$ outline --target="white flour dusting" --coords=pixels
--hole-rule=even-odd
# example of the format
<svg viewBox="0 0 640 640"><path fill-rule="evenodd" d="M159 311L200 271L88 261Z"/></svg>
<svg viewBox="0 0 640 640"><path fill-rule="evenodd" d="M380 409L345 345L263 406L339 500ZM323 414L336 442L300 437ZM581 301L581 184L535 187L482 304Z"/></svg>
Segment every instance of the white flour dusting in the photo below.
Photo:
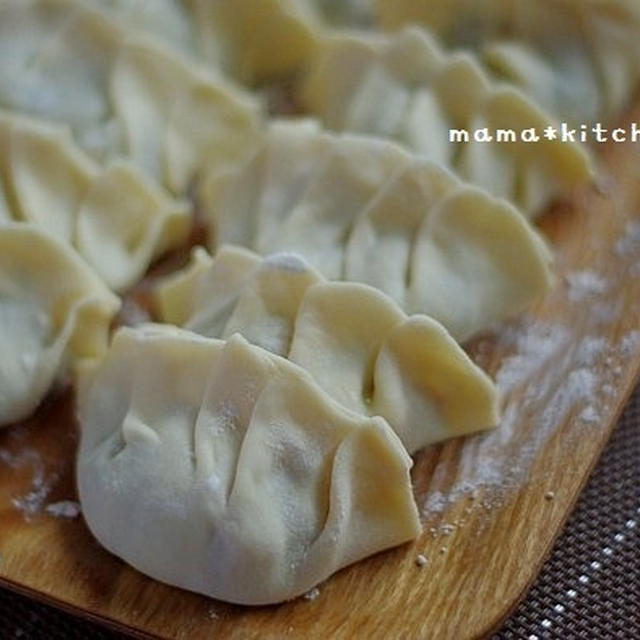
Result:
<svg viewBox="0 0 640 640"><path fill-rule="evenodd" d="M572 407L589 402L594 398L598 378L594 372L587 368L579 368L570 372L565 383L559 382L557 389L544 409L539 423L543 430L546 437L564 417ZM536 438L536 444L541 444L546 438L540 439ZM592 405L586 405L591 412L595 411Z"/></svg>
<svg viewBox="0 0 640 640"><path fill-rule="evenodd" d="M637 348L640 343L640 331L632 331L623 337L620 343L620 349L622 357L628 357L632 355L637 349Z"/></svg>
<svg viewBox="0 0 640 640"><path fill-rule="evenodd" d="M582 301L586 298L601 294L607 290L608 284L604 278L592 271L584 270L567 274L566 281L569 287L568 292L568 297L571 302L578 302Z"/></svg>
<svg viewBox="0 0 640 640"><path fill-rule="evenodd" d="M30 491L23 496L12 498L12 504L14 508L21 512L27 521L31 520L34 516L41 512L44 504L52 488L55 478L50 476L46 477L42 468L36 468L32 477Z"/></svg>
<svg viewBox="0 0 640 640"><path fill-rule="evenodd" d="M581 342L577 351L577 363L586 367L591 367L595 365L597 361L608 348L608 342L605 338L600 336L595 337L585 336Z"/></svg>
<svg viewBox="0 0 640 640"><path fill-rule="evenodd" d="M54 484L57 480L57 474L46 474L42 459L36 450L29 448L24 448L17 453L13 453L6 449L0 448L0 463L14 470L19 470L30 466L32 470L31 483L27 493L21 496L15 496L11 499L11 503L14 508L22 513L25 520L30 521L41 512Z"/></svg>
<svg viewBox="0 0 640 640"><path fill-rule="evenodd" d="M627 260L633 259L637 259L629 268L628 272L629 276L633 278L640 277L640 221L633 221L628 223L622 236L615 245L615 251L617 255Z"/></svg>
<svg viewBox="0 0 640 640"><path fill-rule="evenodd" d="M557 350L571 341L571 334L566 328L546 326L532 326L523 331L510 327L504 331L501 341L515 346L516 353L503 361L499 370L496 375L496 382L502 393L506 394L537 373Z"/></svg>
<svg viewBox="0 0 640 640"><path fill-rule="evenodd" d="M45 509L46 513L55 517L71 519L77 518L81 512L81 507L78 502L66 500L48 504Z"/></svg>
<svg viewBox="0 0 640 640"><path fill-rule="evenodd" d="M21 469L28 465L35 467L33 469L42 468L42 461L37 451L27 448L23 449L17 454L12 453L6 449L0 447L0 463L12 469L16 470Z"/></svg>
<svg viewBox="0 0 640 640"><path fill-rule="evenodd" d="M292 272L293 273L303 273L310 270L309 264L299 255L295 253L285 252L281 252L268 255L264 259L263 266L267 269L274 269Z"/></svg>
<svg viewBox="0 0 640 640"><path fill-rule="evenodd" d="M576 342L567 327L523 323L518 329L508 328L499 338L500 345L514 346L513 354L504 359L495 378L504 401L501 425L494 430L467 438L462 449L455 483L447 488L446 478L449 474L450 461L439 463L434 472L431 490L422 508L423 517L442 511L451 503L480 489L485 489L485 499L477 507L489 508L507 491L517 488L526 482L527 474L541 447L568 418L588 429L597 429L601 423L603 412L608 410L608 399L615 392L617 380L622 371L619 364L629 357L640 344L640 331L630 331L615 345L600 336L588 335Z"/></svg>
<svg viewBox="0 0 640 640"><path fill-rule="evenodd" d="M615 246L615 250L616 254L622 257L627 257L640 252L640 221L632 221L628 223L622 236L617 242Z"/></svg>
<svg viewBox="0 0 640 640"><path fill-rule="evenodd" d="M521 486L527 481L528 473L541 448L567 420L588 431L600 428L619 387L620 380L629 359L637 353L640 346L640 330L630 330L614 343L599 334L598 327L620 317L622 301L604 300L612 282L591 269L571 272L565 277L568 299L581 314L586 311L596 334L578 337L569 325L543 324L525 316L515 323L497 329L497 346L501 353L507 353L494 376L502 399L502 422L496 429L467 438L462 445L454 482L450 459L441 461L433 472L430 490L422 507L423 516L442 511L458 499L480 494L483 499L470 503L468 508L491 507L505 493ZM634 258L636 253L640 254L640 221L629 224L614 249L619 255Z"/></svg>
<svg viewBox="0 0 640 640"><path fill-rule="evenodd" d="M591 320L597 325L601 326L608 325L616 321L616 319L620 317L623 309L623 301L619 299L614 301L609 300L597 301L589 300L589 312Z"/></svg>
<svg viewBox="0 0 640 640"><path fill-rule="evenodd" d="M588 405L588 406L584 408L580 414L580 419L587 423L597 423L600 419L600 415L592 405Z"/></svg>
<svg viewBox="0 0 640 640"><path fill-rule="evenodd" d="M304 599L311 601L315 600L320 594L320 591L318 587L314 587L303 595Z"/></svg>

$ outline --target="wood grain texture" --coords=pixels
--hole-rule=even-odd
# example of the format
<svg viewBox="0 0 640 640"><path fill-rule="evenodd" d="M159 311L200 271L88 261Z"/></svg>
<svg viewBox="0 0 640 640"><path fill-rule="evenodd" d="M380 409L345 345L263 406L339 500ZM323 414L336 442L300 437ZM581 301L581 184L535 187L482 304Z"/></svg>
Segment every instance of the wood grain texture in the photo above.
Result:
<svg viewBox="0 0 640 640"><path fill-rule="evenodd" d="M81 519L56 519L38 507L59 500L74 498L73 459L76 443L71 392L55 393L32 420L0 433L0 582L78 612L161 638L355 638L479 638L491 632L517 603L536 574L575 501L635 383L640 358L640 282L640 256L637 248L619 245L631 221L640 219L640 146L610 144L599 151L605 177L601 188L586 189L542 219L541 226L557 251L558 279L555 291L509 329L523 325L565 327L570 337L503 399L514 428L495 454L517 459L516 480L468 495L458 491L444 511L424 513L424 535L415 543L380 554L341 571L323 584L315 599L301 599L278 606L251 608L226 605L149 580L100 548L91 538ZM429 448L417 456L413 474L416 498L420 507L437 491L445 495L463 475L462 463L475 465L473 450L477 437ZM481 338L470 350L491 372L496 372L514 345L498 335ZM608 347L591 353L592 386L573 403L571 392L572 373L583 371L586 340ZM581 295L572 294L568 275L586 271L597 274L604 285ZM33 508L30 518L17 509L14 500L31 496ZM427 565L419 568L414 561L419 553L428 557ZM624 120L640 120L640 107Z"/></svg>

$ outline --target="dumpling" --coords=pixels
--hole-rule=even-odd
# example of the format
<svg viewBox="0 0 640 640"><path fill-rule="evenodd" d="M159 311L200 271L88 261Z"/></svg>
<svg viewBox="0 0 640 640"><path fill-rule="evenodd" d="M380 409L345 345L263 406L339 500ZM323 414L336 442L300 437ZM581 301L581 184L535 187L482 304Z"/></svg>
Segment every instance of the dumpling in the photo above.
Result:
<svg viewBox="0 0 640 640"><path fill-rule="evenodd" d="M261 129L260 109L256 100L220 75L178 54L157 40L141 36L123 22L92 8L80 0L8 0L0 5L0 104L25 113L69 125L78 144L99 160L123 156L176 194L183 195L205 166L221 166L241 160L254 148Z"/></svg>
<svg viewBox="0 0 640 640"><path fill-rule="evenodd" d="M198 197L198 201L209 223L210 245L237 244L268 252L278 236L280 227L304 193L313 176L324 166L335 145L334 139L320 128L317 122L312 120L272 121L269 126L267 136L258 152L244 166L231 168L221 172L213 171L203 178Z"/></svg>
<svg viewBox="0 0 640 640"><path fill-rule="evenodd" d="M115 110L123 127L126 151L133 161L168 186L174 193L183 194L206 168L231 165L246 158L255 147L260 138L261 124L257 102L231 85L180 58L171 56L154 43L128 41L120 52L113 68L111 91Z"/></svg>
<svg viewBox="0 0 640 640"><path fill-rule="evenodd" d="M340 407L326 395L300 367L249 344L238 335L223 343L165 326L144 326L117 331L109 352L78 401L81 439L77 468L80 501L88 527L103 546L139 570L158 580L229 602L256 605L279 602L298 596L346 565L419 536L421 528L409 478L410 459L397 437L382 418L362 418Z"/></svg>
<svg viewBox="0 0 640 640"><path fill-rule="evenodd" d="M238 332L250 342L280 356L287 357L293 341L297 315L309 288L326 280L301 258L293 254L274 254L264 258L244 248L226 245L212 259L200 246L194 249L190 264L184 269L161 280L155 287L154 296L160 320L179 325L203 336L225 339Z"/></svg>
<svg viewBox="0 0 640 640"><path fill-rule="evenodd" d="M87 361L99 359L107 349L109 325L119 306L119 301L73 250L34 225L0 222L0 379L0 425L5 425L28 417L38 406L55 380L70 366L74 368Z"/></svg>
<svg viewBox="0 0 640 640"><path fill-rule="evenodd" d="M208 63L249 84L259 84L276 79L280 80L304 69L315 51L322 32L331 25L371 25L373 18L372 0L235 0L231 1L191 0L89 0L93 5L111 13L128 24L170 43L172 47L202 62Z"/></svg>
<svg viewBox="0 0 640 640"><path fill-rule="evenodd" d="M394 34L335 32L325 37L313 64L300 89L300 98L305 107L331 129L387 137L407 146L423 156L457 171L461 177L511 201L529 215L540 213L545 204L592 179L593 171L588 154L579 144L546 139L541 135L549 125L559 129L560 125L523 93L502 83L492 81L471 54L444 52L423 28L411 27ZM478 142L472 137L451 139L451 132L464 131L470 135L487 126L493 141ZM536 128L539 139L536 143L521 142L520 132ZM497 140L499 130L513 132L519 139L512 141Z"/></svg>
<svg viewBox="0 0 640 640"><path fill-rule="evenodd" d="M410 0L377 0L379 18L382 25L393 28L417 22L432 29L450 46L476 49L485 62L498 76L515 82L558 118L575 127L584 124L589 127L597 121L614 117L625 107L634 93L640 79L640 71L637 64L640 48L637 35L640 24L640 8L637 3L624 0L540 0L532 3L519 0L428 0L421 2Z"/></svg>
<svg viewBox="0 0 640 640"><path fill-rule="evenodd" d="M515 208L480 189L466 185L449 172L386 141L369 137L330 134L305 121L301 122L277 122L270 127L264 147L244 166L208 177L199 198L209 221L211 250L224 244L238 244L264 255L277 252L297 252L328 280L348 280L372 285L393 298L407 314L424 313L440 321L455 338L461 341L520 310L550 288L550 253L545 243Z"/></svg>
<svg viewBox="0 0 640 640"><path fill-rule="evenodd" d="M304 66L316 47L318 31L321 27L321 19L310 0L235 0L231 2L210 2L206 0L185 0L191 11L191 17L198 31L201 56L213 61L232 75L250 83L255 83L289 74Z"/></svg>
<svg viewBox="0 0 640 640"><path fill-rule="evenodd" d="M12 114L0 112L0 166L4 179L0 184L0 200L5 218L34 223L63 241L72 244L112 289L122 290L134 284L146 271L154 258L186 241L191 225L191 217L187 205L172 199L131 164L123 161L114 161L103 168L76 146L66 127L41 122Z"/></svg>
<svg viewBox="0 0 640 640"><path fill-rule="evenodd" d="M410 453L436 441L492 427L498 423L497 391L491 382L438 323L425 316L415 315L408 318L391 299L368 285L343 282L327 282L302 259L294 254L274 254L263 259L244 249L227 246L221 248L212 260L197 249L190 265L181 273L171 276L158 287L156 294L161 320L179 324L201 335L225 339L238 333L254 344L284 357L304 368L325 391L343 406L360 414L382 416L388 421Z"/></svg>

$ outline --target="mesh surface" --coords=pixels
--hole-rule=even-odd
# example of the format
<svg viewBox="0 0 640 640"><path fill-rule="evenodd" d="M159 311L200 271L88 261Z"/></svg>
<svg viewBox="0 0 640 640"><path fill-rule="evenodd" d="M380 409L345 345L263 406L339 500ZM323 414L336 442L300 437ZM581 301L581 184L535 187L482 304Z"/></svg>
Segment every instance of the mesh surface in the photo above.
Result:
<svg viewBox="0 0 640 640"><path fill-rule="evenodd" d="M535 640L584 638L591 640L621 639L628 640L640 639L640 386L634 394L574 511L565 529L559 538L550 557L525 600L493 640Z"/></svg>
<svg viewBox="0 0 640 640"><path fill-rule="evenodd" d="M633 396L571 518L528 596L492 640L573 640L640 639L640 386ZM16 638L40 640L82 639L111 640L126 637L0 589L0 639Z"/></svg>

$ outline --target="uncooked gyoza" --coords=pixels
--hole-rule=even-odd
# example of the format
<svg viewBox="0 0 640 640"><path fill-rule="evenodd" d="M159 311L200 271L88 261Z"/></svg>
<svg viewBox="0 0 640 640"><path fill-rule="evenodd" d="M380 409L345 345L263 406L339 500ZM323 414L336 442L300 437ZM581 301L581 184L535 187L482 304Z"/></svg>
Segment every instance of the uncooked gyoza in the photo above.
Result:
<svg viewBox="0 0 640 640"><path fill-rule="evenodd" d="M214 69L216 64L251 83L304 70L332 22L369 20L368 2L321 0L157 0L0 0L0 105L13 113L0 118L0 425L29 416L58 377L71 370L76 377L81 439L76 475L84 516L98 541L148 576L237 604L268 604L298 596L351 562L418 537L421 528L411 490L409 453L428 443L492 426L497 422L496 389L436 320L441 320L459 341L518 311L550 288L549 249L517 209L392 141L350 134L330 134L313 121L276 123L266 131L258 97L245 92ZM202 333L156 324L118 330L108 349L109 327L120 303L108 288L130 286L158 254L184 240L188 221L184 210L163 189L175 196L194 195L208 223L212 250L233 242L212 258L197 252L193 265L162 286L164 317ZM555 154L550 170L519 155L515 164L471 145L455 169L530 209L553 195L584 168L572 147ZM405 89L389 92L389 101L378 101L378 84L388 81L375 70L364 75L366 90L348 110L363 129L394 137ZM482 92L485 78L461 59L459 73L448 67L437 93L453 122L460 122L459 83ZM468 124L540 123L509 93ZM415 135L436 160L445 156L425 134L422 112L439 117L434 101L417 90L403 142ZM416 41L409 38L392 57L398 65L410 60Z"/></svg>
<svg viewBox="0 0 640 640"><path fill-rule="evenodd" d="M409 314L424 313L437 319L460 341L515 313L548 290L550 283L550 254L543 240L516 209L479 188L468 186L444 169L417 157L388 141L345 134L336 135L320 130L314 122L274 122L269 130L265 144L250 161L236 169L214 174L204 182L200 200L210 222L210 248L233 243L265 254L287 251L299 254L328 280L348 280L372 285L390 296Z"/></svg>
<svg viewBox="0 0 640 640"><path fill-rule="evenodd" d="M231 73L251 82L268 80L281 77L304 69L316 51L322 33L332 24L361 24L370 22L371 12L366 0L235 0L231 2L212 2L208 0L186 0L185 4L189 5L192 20L198 30L201 53Z"/></svg>
<svg viewBox="0 0 640 640"><path fill-rule="evenodd" d="M203 335L224 339L238 333L253 343L290 360L308 371L318 384L344 407L363 415L380 415L388 421L410 453L436 441L492 427L498 423L497 393L489 378L477 367L439 324L424 315L406 316L392 300L374 288L362 284L326 281L301 258L290 254L275 254L263 259L246 250L234 247L222 247L213 260L199 251L195 252L192 263L183 273L173 276L157 289L161 320L175 323Z"/></svg>
<svg viewBox="0 0 640 640"><path fill-rule="evenodd" d="M187 0L86 0L96 7L106 11L128 24L170 44L173 48L201 62L218 68L246 82L252 83L291 73L304 65L315 49L322 17L316 9L314 0L235 0L231 1Z"/></svg>
<svg viewBox="0 0 640 640"><path fill-rule="evenodd" d="M464 52L450 53L443 51L424 29L412 27L397 33L385 35L372 32L335 32L323 38L319 51L301 89L301 98L304 105L331 129L375 135L394 139L439 164L456 170L464 178L485 188L495 195L509 199L529 215L537 213L551 200L588 181L593 175L587 151L578 144L546 139L541 135L549 125L559 129L559 124L522 92L511 86L491 80L472 54ZM474 132L486 128L492 140L480 142L474 139ZM537 141L522 141L521 132L536 130ZM499 130L513 132L514 139L497 139ZM464 131L471 137L451 139L451 131Z"/></svg>
<svg viewBox="0 0 640 640"><path fill-rule="evenodd" d="M0 221L0 426L28 417L38 406L55 380L70 366L74 368L92 360L99 359L106 350L110 322L119 308L119 301L73 250L35 225Z"/></svg>
<svg viewBox="0 0 640 640"><path fill-rule="evenodd" d="M322 33L330 25L353 24L370 24L372 19L371 0L141 0L85 0L131 25L169 43L174 48L200 61L219 68L245 82L256 83L278 79L303 69L315 52Z"/></svg>
<svg viewBox="0 0 640 640"><path fill-rule="evenodd" d="M129 163L115 160L104 168L96 163L75 145L67 128L0 112L0 168L4 177L0 184L0 217L37 224L57 238L74 246L112 289L121 290L131 286L142 277L154 258L184 242L190 229L191 219L186 204L174 201Z"/></svg>
<svg viewBox="0 0 640 640"><path fill-rule="evenodd" d="M422 532L408 477L411 461L397 437L382 418L364 418L345 410L328 397L303 369L236 336L224 342L165 327L143 326L118 331L108 354L78 399L81 441L77 467L79 494L85 519L100 544L135 567L159 580L230 602L256 605L283 601L302 594L340 568L372 554L417 537Z"/></svg>
<svg viewBox="0 0 640 640"><path fill-rule="evenodd" d="M189 6L191 20L198 31L200 54L235 76L249 82L254 82L280 76L295 71L304 65L315 49L317 38L317 31L320 27L319 17L309 0L235 0L231 2L210 2L206 0L186 0L185 4Z"/></svg>
<svg viewBox="0 0 640 640"><path fill-rule="evenodd" d="M627 0L539 0L532 2L512 0L377 0L381 25L394 28L414 21L431 28L449 45L476 49L490 68L499 76L516 83L562 120L575 127L585 124L590 128L594 121L611 118L627 105L640 81L640 68L637 62L640 52L640 40L637 35L640 24L640 4Z"/></svg>
<svg viewBox="0 0 640 640"><path fill-rule="evenodd" d="M0 5L0 105L69 125L81 147L100 160L123 156L178 195L183 195L203 167L232 163L244 157L254 147L261 125L257 101L219 74L179 55L158 40L143 36L128 28L124 22L92 8L80 0L4 0Z"/></svg>

